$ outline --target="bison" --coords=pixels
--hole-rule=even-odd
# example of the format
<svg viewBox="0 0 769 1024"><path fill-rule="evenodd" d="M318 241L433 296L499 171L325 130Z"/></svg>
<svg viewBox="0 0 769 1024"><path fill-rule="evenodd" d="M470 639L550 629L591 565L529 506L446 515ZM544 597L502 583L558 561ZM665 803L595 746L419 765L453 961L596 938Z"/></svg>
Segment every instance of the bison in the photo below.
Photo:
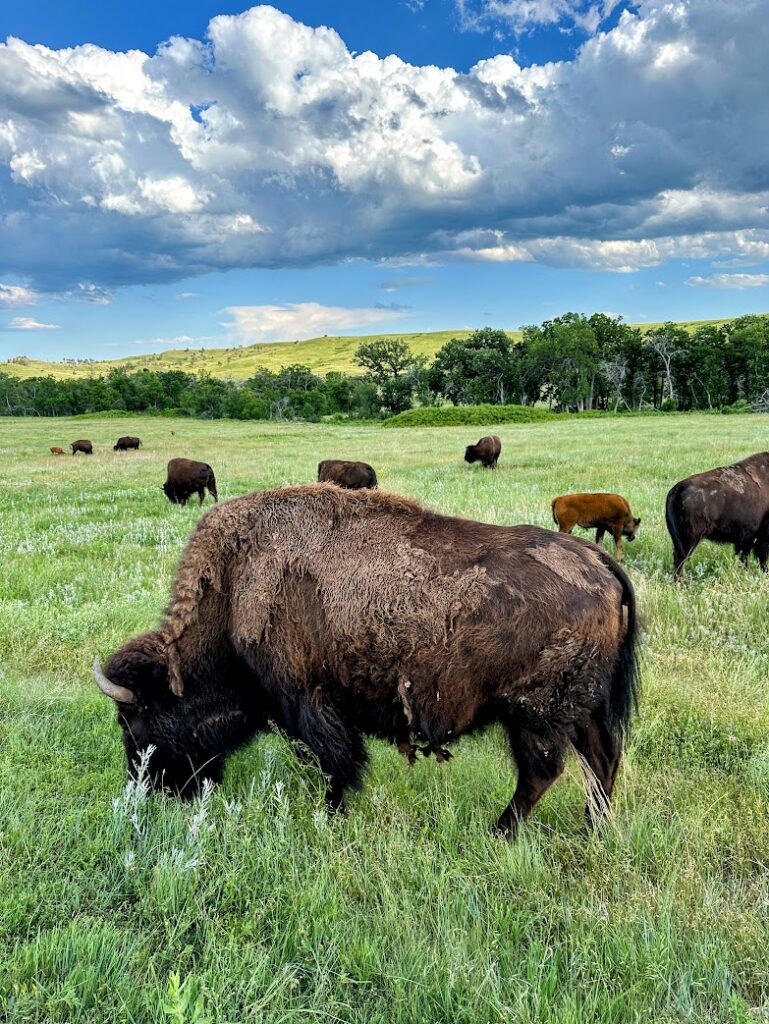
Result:
<svg viewBox="0 0 769 1024"><path fill-rule="evenodd" d="M208 464L184 458L174 458L169 461L167 467L167 481L161 486L170 502L185 505L191 495L197 492L201 506L207 489L213 497L215 502L219 502L215 478L212 468Z"/></svg>
<svg viewBox="0 0 769 1024"><path fill-rule="evenodd" d="M134 449L138 450L140 448L141 444L140 438L132 436L124 436L119 438L117 442L113 447L113 451L124 451Z"/></svg>
<svg viewBox="0 0 769 1024"><path fill-rule="evenodd" d="M55 455L65 455L64 449L58 446L53 446L50 448L50 452Z"/></svg>
<svg viewBox="0 0 769 1024"><path fill-rule="evenodd" d="M363 488L374 489L378 487L377 477L373 468L368 464L363 462L327 459L320 462L318 466L318 482L331 483L346 489L359 489Z"/></svg>
<svg viewBox="0 0 769 1024"><path fill-rule="evenodd" d="M93 443L89 440L80 439L70 444L71 451L73 456L78 452L81 452L88 455L93 454Z"/></svg>
<svg viewBox="0 0 769 1024"><path fill-rule="evenodd" d="M733 544L735 553L746 566L752 549L756 552L762 571L767 568L767 543L761 539L766 533L760 529L769 510L769 452L760 452L729 466L720 467L685 478L674 485L667 495L665 513L667 526L673 546L674 577L681 580L685 562L700 542L705 539L720 543Z"/></svg>
<svg viewBox="0 0 769 1024"><path fill-rule="evenodd" d="M468 445L465 450L464 460L470 464L480 461L484 468L496 468L501 449L501 443L500 438L494 435L481 437L475 445Z"/></svg>
<svg viewBox="0 0 769 1024"><path fill-rule="evenodd" d="M496 825L509 838L562 771L570 744L577 749L598 793L586 812L588 824L608 806L625 736L636 702L636 614L633 587L619 565L604 551L587 541L533 526L496 526L440 515L403 498L379 491L348 491L326 484L265 491L230 500L207 513L197 525L181 558L171 603L159 628L130 640L93 672L100 689L115 701L130 773L142 757L151 786L187 796L198 792L205 778L220 782L227 755L272 723L314 755L327 778L329 807L342 807L345 791L359 787L367 756L362 736L370 734L407 747L408 739L425 740L432 749L501 721L519 772L515 794Z"/></svg>
<svg viewBox="0 0 769 1024"><path fill-rule="evenodd" d="M595 543L600 545L606 532L611 532L614 538L616 558L620 561L624 558L623 545L623 536L632 542L642 519L633 516L627 500L619 494L607 493L579 493L556 497L551 504L553 519L561 532L570 534L576 524L584 529L596 529Z"/></svg>

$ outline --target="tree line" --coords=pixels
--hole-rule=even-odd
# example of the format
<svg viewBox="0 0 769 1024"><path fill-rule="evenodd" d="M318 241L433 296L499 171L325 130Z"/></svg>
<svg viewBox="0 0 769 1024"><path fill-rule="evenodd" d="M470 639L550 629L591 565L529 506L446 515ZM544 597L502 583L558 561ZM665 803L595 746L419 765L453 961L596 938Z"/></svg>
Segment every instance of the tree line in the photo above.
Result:
<svg viewBox="0 0 769 1024"><path fill-rule="evenodd" d="M318 420L330 416L370 419L401 412L416 406L498 404L545 405L556 411L610 410L615 411L769 408L769 316L751 315L720 324L704 324L691 331L669 322L644 333L609 315L568 313L538 325L523 327L521 342L513 342L504 331L486 327L446 343L431 361L414 353L403 340L383 339L360 345L354 358L362 374L333 371L320 376L304 365L289 365L277 371L260 369L247 379L239 382L176 370L131 372L115 368L105 375L62 380L51 376L20 379L0 372L0 415L64 416L113 410L206 418Z"/></svg>

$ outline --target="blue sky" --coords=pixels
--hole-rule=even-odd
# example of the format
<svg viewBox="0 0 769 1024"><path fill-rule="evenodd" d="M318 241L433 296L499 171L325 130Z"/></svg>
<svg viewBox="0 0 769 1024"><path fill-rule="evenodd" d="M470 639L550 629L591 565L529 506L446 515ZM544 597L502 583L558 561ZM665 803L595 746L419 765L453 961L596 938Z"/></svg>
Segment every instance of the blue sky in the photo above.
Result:
<svg viewBox="0 0 769 1024"><path fill-rule="evenodd" d="M495 326L514 328L571 310L614 312L629 320L694 319L769 310L769 118L766 101L769 0L384 0L376 4L290 0L271 8L195 2L135 3L129 7L29 0L0 17L0 140L0 356L107 358L176 346L243 344L333 333L370 333Z"/></svg>

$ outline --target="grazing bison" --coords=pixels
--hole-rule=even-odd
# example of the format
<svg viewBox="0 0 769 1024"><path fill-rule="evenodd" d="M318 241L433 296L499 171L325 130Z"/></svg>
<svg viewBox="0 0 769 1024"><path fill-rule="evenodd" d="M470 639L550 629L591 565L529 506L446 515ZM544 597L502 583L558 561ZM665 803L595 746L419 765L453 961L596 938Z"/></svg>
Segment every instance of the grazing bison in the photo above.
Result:
<svg viewBox="0 0 769 1024"><path fill-rule="evenodd" d="M759 537L763 520L769 511L769 452L760 452L734 464L691 476L675 484L667 495L665 512L667 526L673 545L674 575L679 580L683 575L683 565L703 539L734 545L735 552L746 566L753 546L762 569L766 571L767 543Z"/></svg>
<svg viewBox="0 0 769 1024"><path fill-rule="evenodd" d="M132 436L124 436L119 438L117 442L113 447L113 451L124 451L134 449L138 450L140 448L141 444L140 438Z"/></svg>
<svg viewBox="0 0 769 1024"><path fill-rule="evenodd" d="M314 485L260 492L226 502L201 518L183 553L166 618L158 629L130 640L93 672L100 688L116 702L130 772L144 754L151 784L188 796L198 791L204 778L220 781L226 756L272 722L311 751L329 780L329 805L341 807L346 789L358 787L367 757L362 735L371 733L407 747L409 738L425 740L432 749L499 721L505 727L518 771L517 789L496 827L509 837L560 774L572 743L597 781L598 793L587 817L608 805L636 695L636 621L634 593L626 574L607 553L588 542L533 526L501 527L439 515L391 494Z"/></svg>
<svg viewBox="0 0 769 1024"><path fill-rule="evenodd" d="M501 449L501 443L500 438L494 435L481 437L475 445L468 445L465 450L464 460L471 464L478 461L486 468L496 468Z"/></svg>
<svg viewBox="0 0 769 1024"><path fill-rule="evenodd" d="M50 448L50 452L55 455L65 455L64 449L58 446L54 446Z"/></svg>
<svg viewBox="0 0 769 1024"><path fill-rule="evenodd" d="M348 489L360 489L365 488L374 489L378 487L378 483L375 471L370 465L363 462L327 459L320 462L318 466L318 482L332 483L340 487Z"/></svg>
<svg viewBox="0 0 769 1024"><path fill-rule="evenodd" d="M600 545L606 532L611 532L614 538L616 558L621 562L624 556L623 547L623 536L633 542L641 519L633 516L627 500L619 494L607 493L579 493L556 497L551 504L553 519L561 532L570 534L576 524L584 529L596 528L595 542Z"/></svg>
<svg viewBox="0 0 769 1024"><path fill-rule="evenodd" d="M93 454L93 445L91 441L81 439L70 444L73 457L78 451L88 455Z"/></svg>
<svg viewBox="0 0 769 1024"><path fill-rule="evenodd" d="M217 503L218 496L215 478L212 468L208 464L184 458L174 458L167 463L167 481L161 486L170 502L185 505L192 494L197 493L201 506L204 499L206 487Z"/></svg>

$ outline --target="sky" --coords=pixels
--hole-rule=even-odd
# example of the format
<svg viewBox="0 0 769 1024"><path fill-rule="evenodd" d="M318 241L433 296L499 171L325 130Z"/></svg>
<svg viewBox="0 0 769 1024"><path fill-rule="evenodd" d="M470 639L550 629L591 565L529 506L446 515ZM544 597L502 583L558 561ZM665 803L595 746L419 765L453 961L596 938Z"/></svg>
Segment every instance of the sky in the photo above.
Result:
<svg viewBox="0 0 769 1024"><path fill-rule="evenodd" d="M137 0L129 6L28 0L0 11L0 206L0 358L112 358L175 347L242 345L336 334L374 334L496 326L513 329L570 311L613 313L631 322L728 317L769 308L769 0L292 0L252 7L212 0Z"/></svg>

